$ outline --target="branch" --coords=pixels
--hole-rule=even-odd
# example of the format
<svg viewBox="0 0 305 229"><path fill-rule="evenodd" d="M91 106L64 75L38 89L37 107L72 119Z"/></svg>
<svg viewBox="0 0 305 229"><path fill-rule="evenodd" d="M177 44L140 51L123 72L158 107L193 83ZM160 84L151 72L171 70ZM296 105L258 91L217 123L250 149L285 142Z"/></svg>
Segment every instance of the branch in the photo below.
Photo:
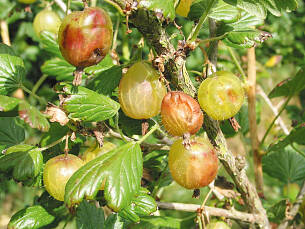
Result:
<svg viewBox="0 0 305 229"><path fill-rule="evenodd" d="M293 220L296 215L297 214L305 196L305 181L303 185L303 186L299 194L298 195L297 199L293 206L286 216L286 217L283 222L279 225L278 229L286 229L288 226L289 221Z"/></svg>
<svg viewBox="0 0 305 229"><path fill-rule="evenodd" d="M256 187L259 193L263 196L263 179L262 160L262 156L260 153L259 147L259 143L257 131L256 112L256 63L255 48L253 47L249 49L248 50L248 114L250 131L251 145L253 154L254 166L255 179Z"/></svg>
<svg viewBox="0 0 305 229"><path fill-rule="evenodd" d="M8 25L6 21L5 20L1 20L0 22L1 34L2 42L7 45L10 46L11 44L9 34Z"/></svg>
<svg viewBox="0 0 305 229"><path fill-rule="evenodd" d="M259 217L259 215L255 214L251 214L242 212L232 209L229 210L218 208L206 206L204 208L205 212L206 210L207 215L229 218L251 223L253 224L258 221ZM157 202L157 204L158 208L182 211L191 212L197 212L197 210L202 206L194 204L174 203L161 202Z"/></svg>

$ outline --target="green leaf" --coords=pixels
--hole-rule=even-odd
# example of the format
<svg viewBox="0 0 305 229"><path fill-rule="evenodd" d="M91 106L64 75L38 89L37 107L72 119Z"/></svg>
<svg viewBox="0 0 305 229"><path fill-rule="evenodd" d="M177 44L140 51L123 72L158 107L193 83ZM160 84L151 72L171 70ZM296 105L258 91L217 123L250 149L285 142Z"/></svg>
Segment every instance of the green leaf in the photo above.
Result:
<svg viewBox="0 0 305 229"><path fill-rule="evenodd" d="M234 22L229 24L229 26L233 27L235 32L236 31L243 30L251 28L254 26L262 25L265 22L262 19L249 14L247 12L243 11L241 11L241 15L239 19L238 20Z"/></svg>
<svg viewBox="0 0 305 229"><path fill-rule="evenodd" d="M25 121L31 128L35 128L43 132L47 132L49 129L50 125L48 121L44 115L35 107L31 106L30 104L25 101L21 101L19 107L19 115L21 119Z"/></svg>
<svg viewBox="0 0 305 229"><path fill-rule="evenodd" d="M161 0L141 0L139 4L141 8L142 7L147 8L147 9L158 12L162 12L165 18L169 18L174 21L175 15L174 0L165 0L167 1Z"/></svg>
<svg viewBox="0 0 305 229"><path fill-rule="evenodd" d="M48 132L44 133L40 141L40 146L43 147L47 146L48 145L65 136L69 130L70 129L66 126L61 126L59 123L55 122L53 123L51 123L50 128Z"/></svg>
<svg viewBox="0 0 305 229"><path fill-rule="evenodd" d="M55 34L52 33L47 31L44 31L40 33L40 40L44 48L44 50L52 54L53 54L58 57L63 58L59 49L59 48L58 44L55 38Z"/></svg>
<svg viewBox="0 0 305 229"><path fill-rule="evenodd" d="M267 213L268 217L272 223L273 222L280 224L279 223L285 218L287 205L286 200L282 200L267 209Z"/></svg>
<svg viewBox="0 0 305 229"><path fill-rule="evenodd" d="M76 68L63 59L59 58L54 58L50 60L47 60L41 67L41 71L45 74L56 77L56 80L59 81L72 81L74 77L73 74Z"/></svg>
<svg viewBox="0 0 305 229"><path fill-rule="evenodd" d="M96 194L101 186L103 179L106 178L104 193L107 203L113 210L118 211L129 205L134 197L139 191L142 174L143 164L142 153L140 147L137 143L130 142L103 155L91 161L78 170L69 180L66 186L65 203L71 206L82 201L83 198L92 199Z"/></svg>
<svg viewBox="0 0 305 229"><path fill-rule="evenodd" d="M21 100L15 98L2 95L0 95L0 112L5 112L13 110L19 105L19 101Z"/></svg>
<svg viewBox="0 0 305 229"><path fill-rule="evenodd" d="M141 188L141 190L138 195L135 196L129 206L121 210L119 213L120 216L134 222L138 222L140 221L140 217L138 216L145 216L149 215L157 210L157 206L155 201L152 197L148 195L149 191L147 189Z"/></svg>
<svg viewBox="0 0 305 229"><path fill-rule="evenodd" d="M156 229L165 229L163 228L172 229L181 229L183 228L181 224L182 222L181 220L176 218L163 216L143 216L145 217L141 217L141 222L138 224L132 226L133 229L151 228Z"/></svg>
<svg viewBox="0 0 305 229"><path fill-rule="evenodd" d="M278 149L280 150L274 151L269 153L263 157L263 171L270 176L278 179L284 183L291 183L304 180L305 178L305 158L288 146L289 147Z"/></svg>
<svg viewBox="0 0 305 229"><path fill-rule="evenodd" d="M276 16L280 16L282 11L290 10L294 10L297 8L298 4L297 0L223 0L226 2L231 5L236 6L246 11L250 14L264 19L267 15L267 11L268 11Z"/></svg>
<svg viewBox="0 0 305 229"><path fill-rule="evenodd" d="M262 43L262 32L255 30L246 30L244 31L233 31L227 34L226 38L222 41L227 45L236 48L249 48L254 46L258 43Z"/></svg>
<svg viewBox="0 0 305 229"><path fill-rule="evenodd" d="M2 9L0 13L0 19L3 20L7 19L12 12L16 6L16 2L6 1L8 0L2 0L0 3L0 8Z"/></svg>
<svg viewBox="0 0 305 229"><path fill-rule="evenodd" d="M6 117L0 117L0 151L1 151L11 146L19 144L24 141L25 137L25 133L23 127L17 123L17 119L16 118Z"/></svg>
<svg viewBox="0 0 305 229"><path fill-rule="evenodd" d="M27 228L36 229L41 228L50 224L55 220L55 217L49 213L46 209L39 205L35 205L35 206L28 207L19 211L15 214L12 217L8 225L8 229L29 229Z"/></svg>
<svg viewBox="0 0 305 229"><path fill-rule="evenodd" d="M40 150L39 149L29 145L17 145L11 147L7 149L5 155L0 158L0 171L6 173L12 173L14 179L18 181L25 181L34 178L39 175L43 165L43 158Z"/></svg>
<svg viewBox="0 0 305 229"><path fill-rule="evenodd" d="M93 74L95 75L100 73L114 66L113 61L110 55L106 55L104 59L96 65L91 66L84 69L85 73L90 75Z"/></svg>
<svg viewBox="0 0 305 229"><path fill-rule="evenodd" d="M122 76L122 66L114 66L110 68L97 74L93 81L88 85L89 88L101 94L108 95L110 96L115 88L118 87L120 80Z"/></svg>
<svg viewBox="0 0 305 229"><path fill-rule="evenodd" d="M2 43L0 43L0 95L6 95L14 90L19 87L22 83L25 73L24 64L22 59L16 55L12 49L8 46Z"/></svg>
<svg viewBox="0 0 305 229"><path fill-rule="evenodd" d="M269 97L272 98L283 96L293 96L299 94L304 88L305 90L305 75L304 68L303 68L298 71L298 72L294 77L286 79L287 80L283 81L280 83L270 92Z"/></svg>
<svg viewBox="0 0 305 229"><path fill-rule="evenodd" d="M88 122L94 122L103 121L108 119L114 116L118 111L120 107L119 103L116 102L108 97L104 96L86 88L80 86L76 88L70 85L62 83L63 84L58 85L59 90L63 90L67 97L63 101L63 108L69 113L69 117L73 119L77 119Z"/></svg>
<svg viewBox="0 0 305 229"><path fill-rule="evenodd" d="M240 17L240 11L239 9L220 0L214 6L209 13L208 16L218 21L223 21L227 23L233 22L239 19ZM189 11L188 17L192 20L198 20L206 10L208 1L204 0L196 0L191 6L190 13Z"/></svg>
<svg viewBox="0 0 305 229"><path fill-rule="evenodd" d="M125 228L123 219L117 214L112 214L114 213L110 214L107 218L105 222L105 228L110 229L121 229Z"/></svg>
<svg viewBox="0 0 305 229"><path fill-rule="evenodd" d="M271 145L268 149L268 151L277 151L282 149L286 147L287 145L295 143L302 145L305 145L305 137L304 139L305 133L305 127L300 127L296 129L294 129L290 132L288 136L276 143Z"/></svg>
<svg viewBox="0 0 305 229"><path fill-rule="evenodd" d="M104 213L102 209L101 208L97 208L96 206L85 201L82 201L77 209L76 216L76 220L77 228L80 229L92 229L96 228L103 229L104 227Z"/></svg>

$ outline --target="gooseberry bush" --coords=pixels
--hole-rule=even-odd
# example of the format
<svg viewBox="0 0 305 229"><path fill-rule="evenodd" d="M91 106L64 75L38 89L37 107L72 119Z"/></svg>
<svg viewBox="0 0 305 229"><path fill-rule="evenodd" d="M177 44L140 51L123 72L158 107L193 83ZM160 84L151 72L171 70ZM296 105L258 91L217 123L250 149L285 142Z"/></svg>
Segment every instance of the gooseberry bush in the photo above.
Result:
<svg viewBox="0 0 305 229"><path fill-rule="evenodd" d="M21 0L15 1L3 0L0 5L3 10L0 14L1 39L0 56L0 225L10 229L37 228L234 228L304 228L305 210L305 80L304 65L303 24L297 20L305 16L304 1L292 0L281 1L267 0L254 1L212 0L67 0Z"/></svg>

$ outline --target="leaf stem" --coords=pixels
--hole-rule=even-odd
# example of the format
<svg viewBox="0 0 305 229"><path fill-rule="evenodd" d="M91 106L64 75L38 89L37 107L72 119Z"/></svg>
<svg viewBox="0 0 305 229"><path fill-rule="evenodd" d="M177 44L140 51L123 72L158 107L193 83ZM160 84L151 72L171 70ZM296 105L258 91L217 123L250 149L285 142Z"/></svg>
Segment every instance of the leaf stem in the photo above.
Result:
<svg viewBox="0 0 305 229"><path fill-rule="evenodd" d="M242 68L235 55L231 47L227 46L227 50L228 50L233 61L235 65L239 71L242 77L243 83L245 83L246 85L247 81L245 73Z"/></svg>
<svg viewBox="0 0 305 229"><path fill-rule="evenodd" d="M291 146L294 150L304 157L305 157L305 153L299 149L293 144L295 143L292 143Z"/></svg>
<svg viewBox="0 0 305 229"><path fill-rule="evenodd" d="M159 125L157 124L153 126L150 131L139 140L138 139L137 143L140 144L146 140L150 135L158 129L159 129Z"/></svg>
<svg viewBox="0 0 305 229"><path fill-rule="evenodd" d="M281 109L271 123L268 128L261 141L260 146L261 147L262 147L269 133L274 125L276 121L280 116L281 114L285 109L292 97L291 94L287 99L283 105Z"/></svg>
<svg viewBox="0 0 305 229"><path fill-rule="evenodd" d="M43 99L34 93L26 87L23 85L21 85L21 88L26 92L35 98L39 101L41 105L45 105L46 103Z"/></svg>
<svg viewBox="0 0 305 229"><path fill-rule="evenodd" d="M199 21L193 29L189 36L187 40L188 45L189 44L195 41L197 38L199 34L201 28L203 24L206 20L211 9L215 1L216 0L210 0L208 3L207 7L202 15L199 20Z"/></svg>
<svg viewBox="0 0 305 229"><path fill-rule="evenodd" d="M32 91L33 94L36 94L37 91L44 81L47 79L48 75L45 74L44 73L36 83L33 88Z"/></svg>
<svg viewBox="0 0 305 229"><path fill-rule="evenodd" d="M122 140L126 143L128 143L128 141L125 137L122 131L119 127L119 113L117 113L115 117L115 126L120 135Z"/></svg>
<svg viewBox="0 0 305 229"><path fill-rule="evenodd" d="M60 143L64 140L65 140L66 136L65 136L61 138L48 145L44 147L39 148L39 150L43 151L48 149Z"/></svg>

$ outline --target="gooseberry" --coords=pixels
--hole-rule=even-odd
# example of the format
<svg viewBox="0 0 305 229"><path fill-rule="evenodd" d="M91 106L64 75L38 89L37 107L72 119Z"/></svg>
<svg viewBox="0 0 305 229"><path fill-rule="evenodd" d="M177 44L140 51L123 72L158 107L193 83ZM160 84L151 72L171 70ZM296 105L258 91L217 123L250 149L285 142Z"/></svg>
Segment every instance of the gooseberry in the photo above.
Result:
<svg viewBox="0 0 305 229"><path fill-rule="evenodd" d="M119 100L122 109L125 114L130 117L134 119L147 119L152 117L160 113L161 105L162 100L166 93L166 89L163 83L159 81L159 75L155 69L148 63L142 61L136 63L130 67L126 73L122 78L119 85Z"/></svg>
<svg viewBox="0 0 305 229"><path fill-rule="evenodd" d="M81 11L75 11L65 17L60 27L58 35L58 39L60 50L64 58L71 64L78 68L82 68L97 64L105 57L109 50L112 43L113 32L111 19L107 13L103 9L96 7L88 7Z"/></svg>
<svg viewBox="0 0 305 229"><path fill-rule="evenodd" d="M37 1L35 0L18 0L18 2L25 4L31 4Z"/></svg>
<svg viewBox="0 0 305 229"><path fill-rule="evenodd" d="M209 116L216 120L224 120L233 117L240 109L244 101L244 90L241 82L239 78L230 72L224 71L220 71L215 73L206 79L202 82L199 88L198 95L198 100L201 107Z"/></svg>
<svg viewBox="0 0 305 229"><path fill-rule="evenodd" d="M161 108L161 112L162 122L166 130L172 135L177 136L181 136L186 133L194 134L201 128L203 121L203 115L199 105L197 101L190 96L182 92L177 91L173 92L168 92L164 98L163 97Z"/></svg>
<svg viewBox="0 0 305 229"><path fill-rule="evenodd" d="M117 147L116 146L116 145L110 142L106 141L104 141L102 148L101 146L100 148L98 144L94 144L85 151L81 156L81 159L85 162L83 163L87 163L92 160L99 156L108 152Z"/></svg>
<svg viewBox="0 0 305 229"><path fill-rule="evenodd" d="M214 221L216 222L212 222L207 225L207 229L230 229L230 228L225 222L221 221Z"/></svg>
<svg viewBox="0 0 305 229"><path fill-rule="evenodd" d="M191 139L189 145L183 144L183 140L181 139L176 140L171 147L169 153L169 168L172 176L175 181L182 186L188 189L198 189L202 187L206 186L212 182L215 178L217 174L218 168L218 159L214 148L206 137L196 137Z"/></svg>
<svg viewBox="0 0 305 229"><path fill-rule="evenodd" d="M52 32L53 33L57 35L59 28L61 24L61 20L59 16L53 11L48 9L45 9L41 11L35 16L33 24L34 30L37 36L39 37L41 32L44 31Z"/></svg>
<svg viewBox="0 0 305 229"><path fill-rule="evenodd" d="M181 16L186 17L187 17L190 10L191 5L193 1L194 0L180 0L180 1L176 9L176 13Z"/></svg>
<svg viewBox="0 0 305 229"><path fill-rule="evenodd" d="M43 174L43 181L46 189L51 196L60 201L64 201L65 189L66 184L75 171L77 171L84 164L82 160L78 157L77 156L70 154L66 154L68 155L60 155L48 160L45 166Z"/></svg>

